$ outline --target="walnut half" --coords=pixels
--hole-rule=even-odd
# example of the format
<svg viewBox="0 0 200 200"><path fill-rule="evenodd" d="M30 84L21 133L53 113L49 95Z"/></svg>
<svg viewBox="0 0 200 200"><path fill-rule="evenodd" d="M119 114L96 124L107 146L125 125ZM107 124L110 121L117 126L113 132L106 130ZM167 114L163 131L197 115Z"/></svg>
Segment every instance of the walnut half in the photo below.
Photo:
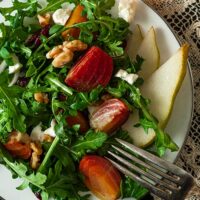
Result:
<svg viewBox="0 0 200 200"><path fill-rule="evenodd" d="M39 167L40 163L40 156L42 155L43 151L41 146L40 143L32 142L31 142L30 146L33 151L32 154L30 162L30 165L32 169L37 169Z"/></svg>

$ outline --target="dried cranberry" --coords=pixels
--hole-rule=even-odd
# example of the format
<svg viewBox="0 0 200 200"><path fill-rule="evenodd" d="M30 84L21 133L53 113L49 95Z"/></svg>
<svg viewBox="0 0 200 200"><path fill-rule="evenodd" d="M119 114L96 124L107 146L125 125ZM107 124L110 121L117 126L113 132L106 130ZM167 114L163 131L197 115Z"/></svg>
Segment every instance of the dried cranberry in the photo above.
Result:
<svg viewBox="0 0 200 200"><path fill-rule="evenodd" d="M24 87L28 84L29 80L28 78L22 77L18 79L17 84L22 87Z"/></svg>
<svg viewBox="0 0 200 200"><path fill-rule="evenodd" d="M34 47L36 47L36 48L40 46L41 45L41 41L40 37L37 37L34 43Z"/></svg>
<svg viewBox="0 0 200 200"><path fill-rule="evenodd" d="M34 45L35 48L39 47L41 45L41 41L40 36L43 35L47 37L49 36L49 30L51 26L52 25L47 25L44 27L39 31L34 34L28 39L27 44L32 45Z"/></svg>
<svg viewBox="0 0 200 200"><path fill-rule="evenodd" d="M40 34L45 36L49 36L49 32L51 25L46 25L46 26L42 28Z"/></svg>
<svg viewBox="0 0 200 200"><path fill-rule="evenodd" d="M37 38L38 38L40 34L40 30L39 32L37 32L29 37L27 41L27 44L31 44L30 45L34 43Z"/></svg>
<svg viewBox="0 0 200 200"><path fill-rule="evenodd" d="M58 99L61 101L66 101L66 96L64 94L60 93L59 95L58 93Z"/></svg>

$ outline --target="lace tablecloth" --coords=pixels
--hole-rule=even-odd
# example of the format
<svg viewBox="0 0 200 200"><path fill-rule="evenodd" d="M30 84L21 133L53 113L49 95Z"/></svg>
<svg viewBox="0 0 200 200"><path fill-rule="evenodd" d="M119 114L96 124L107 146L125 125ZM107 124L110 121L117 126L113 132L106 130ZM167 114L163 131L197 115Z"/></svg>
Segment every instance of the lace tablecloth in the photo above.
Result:
<svg viewBox="0 0 200 200"><path fill-rule="evenodd" d="M182 43L187 42L191 45L190 55L189 59L192 69L194 81L194 89L195 94L194 103L194 114L191 129L185 145L177 162L177 166L178 165L192 174L195 178L196 182L196 186L192 190L188 196L186 200L200 200L200 1L198 0L145 0L146 3L154 7L166 20L175 32L179 38Z"/></svg>

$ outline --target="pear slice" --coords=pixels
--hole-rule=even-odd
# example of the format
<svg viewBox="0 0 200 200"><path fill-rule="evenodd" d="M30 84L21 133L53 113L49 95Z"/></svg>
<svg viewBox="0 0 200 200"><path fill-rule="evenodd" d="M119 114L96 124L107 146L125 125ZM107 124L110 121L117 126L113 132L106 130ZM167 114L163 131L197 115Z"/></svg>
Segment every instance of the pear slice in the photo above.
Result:
<svg viewBox="0 0 200 200"><path fill-rule="evenodd" d="M139 76L146 80L159 66L160 64L160 55L157 43L155 30L154 29L152 26L149 31L148 31L141 44L137 53L137 55L142 56L140 57L144 58L144 62L142 66L142 70L139 72Z"/></svg>
<svg viewBox="0 0 200 200"><path fill-rule="evenodd" d="M151 75L144 83L141 89L142 96L151 99L150 110L153 114L159 121L159 126L163 128L165 127L167 123L169 118L174 104L175 98L185 77L187 66L187 61L189 45L185 44L164 64ZM151 129L149 129L148 134L140 127L139 128L133 127L133 124L137 124L139 120L138 119L138 115L135 111L131 116L123 127L123 128L129 132L131 137L133 138L134 144L140 147L145 147L152 143L155 137L155 132Z"/></svg>
<svg viewBox="0 0 200 200"><path fill-rule="evenodd" d="M135 60L136 55L139 48L143 40L143 37L140 25L137 24L134 28L132 35L129 37L127 47L126 49L128 54L132 60Z"/></svg>

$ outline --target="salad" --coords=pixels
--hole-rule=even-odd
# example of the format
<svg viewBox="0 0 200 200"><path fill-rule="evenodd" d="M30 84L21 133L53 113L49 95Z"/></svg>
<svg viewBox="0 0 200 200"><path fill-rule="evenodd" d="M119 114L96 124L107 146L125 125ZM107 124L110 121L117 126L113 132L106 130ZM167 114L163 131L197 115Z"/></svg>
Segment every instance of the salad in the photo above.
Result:
<svg viewBox="0 0 200 200"><path fill-rule="evenodd" d="M70 200L89 199L90 191L100 199L113 200L120 198L133 197L140 200L147 192L140 184L121 174L105 157L112 144L119 145L114 138L119 138L134 144L131 134L122 127L132 112L138 111L139 123L132 121L132 126L142 127L147 133L150 128L155 131L155 139L148 150L162 157L166 150L175 151L179 149L168 134L164 132L155 116L149 110L150 100L141 95L140 88L144 82L140 74L144 59L137 55L133 61L126 52L127 39L131 34L129 21L132 17L121 14L127 9L122 10L120 17L112 17L110 11L115 4L115 0L48 0L46 5L42 5L38 0L28 0L24 2L13 0L13 6L8 8L0 8L0 13L5 17L5 23L0 24L1 35L0 44L0 163L8 167L12 172L14 178L21 177L24 181L17 189L22 190L28 187L40 198L44 200L51 198L61 200Z"/></svg>

